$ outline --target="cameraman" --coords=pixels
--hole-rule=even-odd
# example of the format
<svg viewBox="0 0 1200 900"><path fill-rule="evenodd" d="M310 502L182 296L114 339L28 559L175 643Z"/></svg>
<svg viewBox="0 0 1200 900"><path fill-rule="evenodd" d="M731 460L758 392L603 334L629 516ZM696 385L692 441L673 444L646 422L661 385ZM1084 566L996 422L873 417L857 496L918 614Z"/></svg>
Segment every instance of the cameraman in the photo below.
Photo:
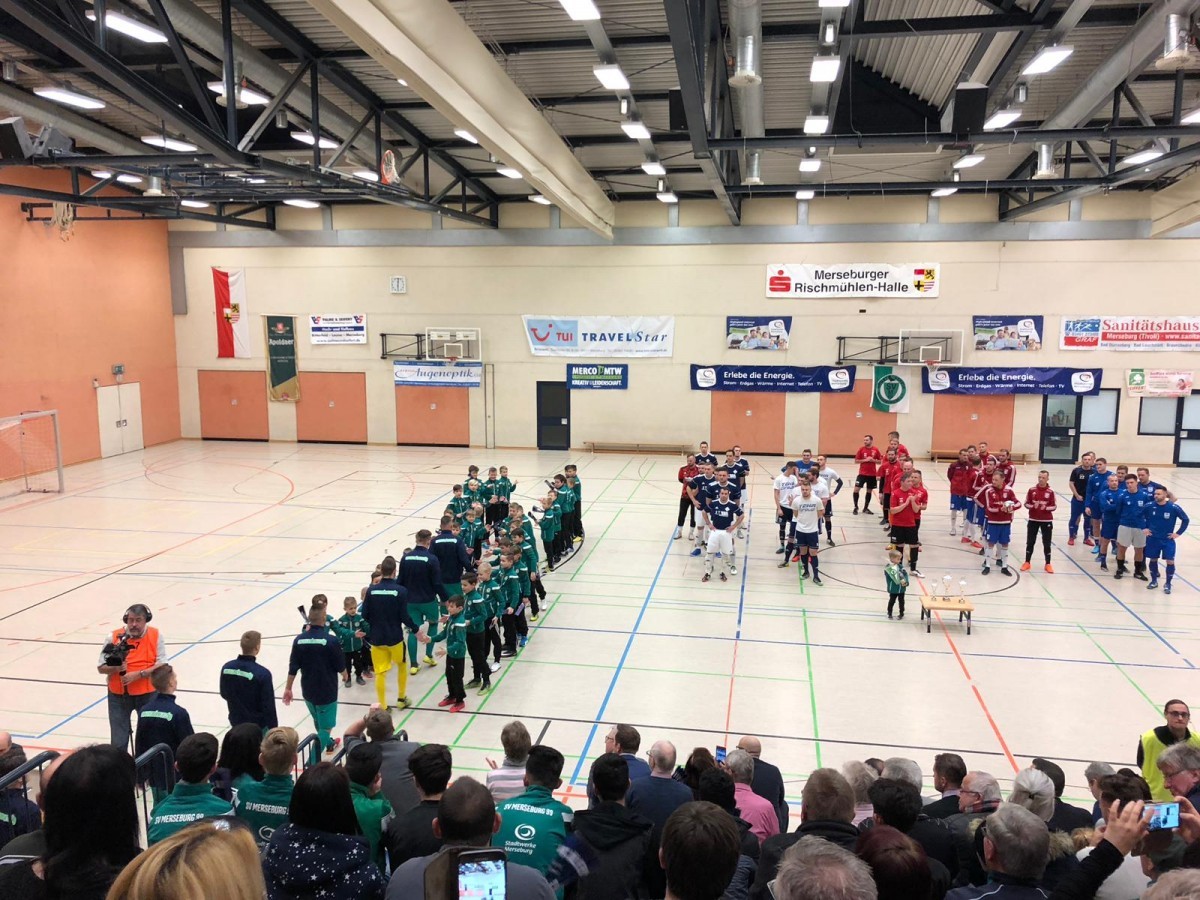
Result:
<svg viewBox="0 0 1200 900"><path fill-rule="evenodd" d="M107 700L110 728L110 744L130 752L132 731L130 720L131 713L138 712L156 692L150 680L152 672L167 661L166 645L157 629L148 625L153 616L148 607L142 604L134 604L127 609L123 617L124 627L113 631L109 640L102 650L97 671L108 676L108 696Z"/></svg>

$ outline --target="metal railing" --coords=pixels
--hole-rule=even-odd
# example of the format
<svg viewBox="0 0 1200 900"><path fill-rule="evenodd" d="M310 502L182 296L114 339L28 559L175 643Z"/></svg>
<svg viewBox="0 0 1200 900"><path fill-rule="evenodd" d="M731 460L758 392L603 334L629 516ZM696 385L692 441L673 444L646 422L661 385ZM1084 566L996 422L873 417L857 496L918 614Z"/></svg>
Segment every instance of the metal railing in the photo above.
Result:
<svg viewBox="0 0 1200 900"><path fill-rule="evenodd" d="M29 780L28 776L36 770L38 787L40 789L44 767L59 757L59 753L55 751L43 751L27 761L16 769L0 778L0 791L6 791L13 785L20 783L20 790L24 799L29 800Z"/></svg>
<svg viewBox="0 0 1200 900"><path fill-rule="evenodd" d="M317 733L310 733L298 743L296 753L296 770L302 772L316 764L311 759L310 747L315 747L319 750L316 755L317 761L320 761L323 750L320 745Z"/></svg>
<svg viewBox="0 0 1200 900"><path fill-rule="evenodd" d="M135 768L137 781L140 788L138 799L144 829L148 829L151 815L154 805L173 790L176 782L174 752L166 743L160 743L153 746L135 758Z"/></svg>
<svg viewBox="0 0 1200 900"><path fill-rule="evenodd" d="M349 748L344 742L336 754L332 757L331 762L335 765L340 765L344 764L344 760ZM406 743L409 739L406 729L399 729L393 736Z"/></svg>

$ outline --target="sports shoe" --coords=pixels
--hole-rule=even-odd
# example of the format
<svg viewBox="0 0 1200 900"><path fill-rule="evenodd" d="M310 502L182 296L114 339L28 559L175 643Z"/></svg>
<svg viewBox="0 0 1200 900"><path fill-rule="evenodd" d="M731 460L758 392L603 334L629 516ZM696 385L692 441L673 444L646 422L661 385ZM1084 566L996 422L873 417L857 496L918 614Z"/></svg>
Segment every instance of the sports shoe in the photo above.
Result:
<svg viewBox="0 0 1200 900"><path fill-rule="evenodd" d="M694 557L698 557L702 555L702 551L698 546L691 551L690 556Z"/></svg>
<svg viewBox="0 0 1200 900"><path fill-rule="evenodd" d="M489 665L489 671L493 673L498 672L502 665L498 662L494 662Z"/></svg>
<svg viewBox="0 0 1200 900"><path fill-rule="evenodd" d="M965 535L960 538L960 543L965 544L972 544L971 538Z"/></svg>
<svg viewBox="0 0 1200 900"><path fill-rule="evenodd" d="M1069 537L1067 542L1068 546L1074 546L1076 542L1076 541L1075 537Z"/></svg>
<svg viewBox="0 0 1200 900"><path fill-rule="evenodd" d="M1147 581L1148 579L1145 573L1140 571L1135 571L1133 575L1134 579L1138 580Z"/></svg>
<svg viewBox="0 0 1200 900"><path fill-rule="evenodd" d="M478 695L481 696L488 694L492 689L492 685L489 683L485 683L480 686L478 691Z"/></svg>
<svg viewBox="0 0 1200 900"><path fill-rule="evenodd" d="M990 574L990 569L989 565L985 562L981 570L981 574L986 575Z"/></svg>
<svg viewBox="0 0 1200 900"><path fill-rule="evenodd" d="M435 660L432 656L427 655L421 660L425 665L431 667L435 667L437 664Z"/></svg>
<svg viewBox="0 0 1200 900"><path fill-rule="evenodd" d="M901 611L898 615L898 619L903 619L905 614L902 612Z"/></svg>
<svg viewBox="0 0 1200 900"><path fill-rule="evenodd" d="M852 514L855 516L859 515L859 511L857 507L852 508Z"/></svg>
<svg viewBox="0 0 1200 900"><path fill-rule="evenodd" d="M689 530L687 539L690 541L694 540L695 536L695 529L693 528Z"/></svg>
<svg viewBox="0 0 1200 900"><path fill-rule="evenodd" d="M1171 594L1172 590L1172 586L1169 583L1165 585L1164 584L1163 593L1167 595Z"/></svg>
<svg viewBox="0 0 1200 900"><path fill-rule="evenodd" d="M504 648L501 652L501 658L511 658L516 656L516 650L512 649Z"/></svg>
<svg viewBox="0 0 1200 900"><path fill-rule="evenodd" d="M679 527L677 527L674 532L673 539L677 540L681 539L682 535L682 529Z"/></svg>
<svg viewBox="0 0 1200 900"><path fill-rule="evenodd" d="M351 685L351 681L348 677L342 681L342 686L345 688L349 688Z"/></svg>
<svg viewBox="0 0 1200 900"><path fill-rule="evenodd" d="M801 553L800 555L797 551L792 557L792 562L800 562L801 558Z"/></svg>
<svg viewBox="0 0 1200 900"><path fill-rule="evenodd" d="M526 645L528 639L526 635L520 635L518 642L518 648L523 649Z"/></svg>
<svg viewBox="0 0 1200 900"><path fill-rule="evenodd" d="M536 614L531 614L529 620L532 623L536 623L538 620L539 616Z"/></svg>
<svg viewBox="0 0 1200 900"><path fill-rule="evenodd" d="M704 583L711 581L711 576L709 573L705 573L702 577L701 581Z"/></svg>
<svg viewBox="0 0 1200 900"><path fill-rule="evenodd" d="M726 582L728 580L727 576L725 572L721 572L720 574L719 572L719 577L722 582Z"/></svg>
<svg viewBox="0 0 1200 900"><path fill-rule="evenodd" d="M733 575L737 575L737 570L736 565L731 564L729 568L729 574Z"/></svg>
<svg viewBox="0 0 1200 900"><path fill-rule="evenodd" d="M789 559L785 557L783 561L776 566L779 568L787 568L789 565Z"/></svg>
<svg viewBox="0 0 1200 900"><path fill-rule="evenodd" d="M786 548L784 545L780 545L780 546L775 552L778 556L778 554L782 554L786 552Z"/></svg>
<svg viewBox="0 0 1200 900"><path fill-rule="evenodd" d="M1126 573L1124 569L1119 566L1117 570L1114 574L1114 579L1120 579L1124 577Z"/></svg>
<svg viewBox="0 0 1200 900"><path fill-rule="evenodd" d="M1100 566L1100 570L1105 572L1109 571L1108 568L1107 563L1103 561L1101 561Z"/></svg>
<svg viewBox="0 0 1200 900"><path fill-rule="evenodd" d="M1153 577L1145 587L1149 590L1157 589L1159 585L1158 579Z"/></svg>
<svg viewBox="0 0 1200 900"><path fill-rule="evenodd" d="M868 506L864 506L862 510L864 515L872 515L875 513Z"/></svg>
<svg viewBox="0 0 1200 900"><path fill-rule="evenodd" d="M920 578L924 577L922 572L916 567L912 566L909 571L912 576Z"/></svg>
<svg viewBox="0 0 1200 900"><path fill-rule="evenodd" d="M805 570L800 570L799 577L801 580L805 580L809 578L809 573Z"/></svg>
<svg viewBox="0 0 1200 900"><path fill-rule="evenodd" d="M950 536L957 536L957 530L956 525L952 524L949 532Z"/></svg>
<svg viewBox="0 0 1200 900"><path fill-rule="evenodd" d="M411 701L405 696L397 699L396 704L397 708L401 709L405 709L411 706Z"/></svg>
<svg viewBox="0 0 1200 900"><path fill-rule="evenodd" d="M715 557L719 559L723 557L723 553L721 552L717 552Z"/></svg>
<svg viewBox="0 0 1200 900"><path fill-rule="evenodd" d="M980 542L975 540L970 541L972 548L982 549L984 545Z"/></svg>
<svg viewBox="0 0 1200 900"><path fill-rule="evenodd" d="M1011 570L1009 569L1007 565L1002 565L1000 570L1001 574L1007 576L1011 576L1012 574Z"/></svg>
<svg viewBox="0 0 1200 900"><path fill-rule="evenodd" d="M1095 541L1090 537L1085 537L1083 542L1085 546L1095 546Z"/></svg>
<svg viewBox="0 0 1200 900"><path fill-rule="evenodd" d="M356 684L361 686L366 684L364 677L360 675L356 677Z"/></svg>
<svg viewBox="0 0 1200 900"><path fill-rule="evenodd" d="M341 744L341 738L333 738L329 744L324 747L324 752L327 754L333 754Z"/></svg>
<svg viewBox="0 0 1200 900"><path fill-rule="evenodd" d="M837 545L836 544L831 537L827 537L827 546L831 547L835 547Z"/></svg>
<svg viewBox="0 0 1200 900"><path fill-rule="evenodd" d="M823 583L818 575L814 575L812 580L814 585L823 585Z"/></svg>
<svg viewBox="0 0 1200 900"><path fill-rule="evenodd" d="M1031 568L1031 564L1028 560L1020 566L1020 571L1029 571Z"/></svg>
<svg viewBox="0 0 1200 900"><path fill-rule="evenodd" d="M414 675L418 674L419 670L418 666L411 666L409 670L409 675Z"/></svg>
<svg viewBox="0 0 1200 900"><path fill-rule="evenodd" d="M463 686L464 688L469 689L478 687L481 683L481 680L478 678L473 678Z"/></svg>
<svg viewBox="0 0 1200 900"><path fill-rule="evenodd" d="M1049 574L1054 574L1054 570L1052 564L1046 563L1045 568L1044 566L1044 571Z"/></svg>
<svg viewBox="0 0 1200 900"><path fill-rule="evenodd" d="M745 535L744 528L738 528L736 531L736 537L739 539L744 539Z"/></svg>
<svg viewBox="0 0 1200 900"><path fill-rule="evenodd" d="M450 706L455 702L450 696L445 696L442 700L438 702L437 707L444 708Z"/></svg>
<svg viewBox="0 0 1200 900"><path fill-rule="evenodd" d="M1098 545L1093 545L1093 548L1091 552L1094 554L1098 554L1100 551L1100 549Z"/></svg>
<svg viewBox="0 0 1200 900"><path fill-rule="evenodd" d="M463 711L465 708L465 701L457 701L450 706L448 711L452 713L457 713Z"/></svg>

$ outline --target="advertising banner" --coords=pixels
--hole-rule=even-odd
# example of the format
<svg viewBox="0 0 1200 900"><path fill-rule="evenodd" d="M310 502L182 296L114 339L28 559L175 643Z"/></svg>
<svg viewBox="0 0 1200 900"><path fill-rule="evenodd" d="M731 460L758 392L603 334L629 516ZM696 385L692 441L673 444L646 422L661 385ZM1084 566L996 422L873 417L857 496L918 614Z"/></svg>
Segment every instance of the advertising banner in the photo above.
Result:
<svg viewBox="0 0 1200 900"><path fill-rule="evenodd" d="M309 315L310 342L315 345L324 344L367 344L366 315Z"/></svg>
<svg viewBox="0 0 1200 900"><path fill-rule="evenodd" d="M951 368L925 369L923 373L923 392L986 395L1029 394L1074 395L1094 395L1100 392L1102 369L1052 368L1011 368L953 367Z"/></svg>
<svg viewBox="0 0 1200 900"><path fill-rule="evenodd" d="M1044 332L1044 316L973 316L973 348L978 351L1018 351L1041 350Z"/></svg>
<svg viewBox="0 0 1200 900"><path fill-rule="evenodd" d="M767 265L766 294L767 298L876 298L885 297L936 298L939 294L939 280L940 266L935 263L909 264L861 263L830 265L782 264Z"/></svg>
<svg viewBox="0 0 1200 900"><path fill-rule="evenodd" d="M908 374L908 368L877 365L872 367L873 386L871 407L881 412L908 413L910 404L909 398L910 394Z"/></svg>
<svg viewBox="0 0 1200 900"><path fill-rule="evenodd" d="M726 348L733 350L788 350L792 320L791 317L741 317L729 316L726 321Z"/></svg>
<svg viewBox="0 0 1200 900"><path fill-rule="evenodd" d="M1200 317L1170 317L1102 316L1098 317L1062 318L1060 348L1067 350L1094 350L1099 349L1141 351L1200 351Z"/></svg>
<svg viewBox="0 0 1200 900"><path fill-rule="evenodd" d="M435 387L480 387L482 383L483 364L479 362L407 361L396 360L393 364L395 385Z"/></svg>
<svg viewBox="0 0 1200 900"><path fill-rule="evenodd" d="M629 368L628 364L567 364L567 389L610 389L624 390L628 388L628 378Z"/></svg>
<svg viewBox="0 0 1200 900"><path fill-rule="evenodd" d="M1127 394L1132 397L1181 397L1190 395L1194 385L1194 372L1183 370L1151 369L1129 369L1126 374Z"/></svg>
<svg viewBox="0 0 1200 900"><path fill-rule="evenodd" d="M672 357L675 317L618 317L604 316L554 317L526 315L522 317L531 353L536 356L636 357Z"/></svg>
<svg viewBox="0 0 1200 900"><path fill-rule="evenodd" d="M269 395L271 400L287 402L295 402L300 400L294 324L294 317L269 315L264 317L268 357Z"/></svg>
<svg viewBox="0 0 1200 900"><path fill-rule="evenodd" d="M854 390L856 366L839 367L823 366L810 367L731 365L703 366L691 365L691 386L693 390L768 392L845 392Z"/></svg>

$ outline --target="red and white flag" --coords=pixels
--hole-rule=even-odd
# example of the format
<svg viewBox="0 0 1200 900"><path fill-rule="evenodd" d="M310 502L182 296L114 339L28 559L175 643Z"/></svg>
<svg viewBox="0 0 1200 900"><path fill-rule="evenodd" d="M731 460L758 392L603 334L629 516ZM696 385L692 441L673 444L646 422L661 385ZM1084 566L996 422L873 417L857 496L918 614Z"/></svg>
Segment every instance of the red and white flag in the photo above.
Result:
<svg viewBox="0 0 1200 900"><path fill-rule="evenodd" d="M224 271L214 267L212 271L216 306L218 358L250 358L249 318L246 307L245 270Z"/></svg>

